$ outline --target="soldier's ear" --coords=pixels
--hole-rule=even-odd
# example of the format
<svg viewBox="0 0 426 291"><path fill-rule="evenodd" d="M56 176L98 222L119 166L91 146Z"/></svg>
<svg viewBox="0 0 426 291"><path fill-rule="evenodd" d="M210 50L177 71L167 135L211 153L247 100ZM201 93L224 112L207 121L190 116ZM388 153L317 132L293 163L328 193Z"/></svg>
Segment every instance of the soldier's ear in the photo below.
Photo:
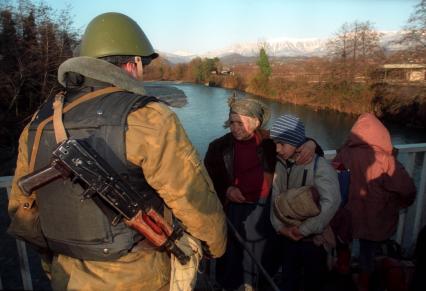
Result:
<svg viewBox="0 0 426 291"><path fill-rule="evenodd" d="M140 75L141 73L142 75L143 71L139 72L138 69L138 65L133 62L128 62L122 65L121 64L121 68L129 75L136 79L140 79L141 76Z"/></svg>
<svg viewBox="0 0 426 291"><path fill-rule="evenodd" d="M127 72L127 73L131 74L134 69L133 68L135 67L134 63L130 62L128 62L126 63L121 65L121 68Z"/></svg>

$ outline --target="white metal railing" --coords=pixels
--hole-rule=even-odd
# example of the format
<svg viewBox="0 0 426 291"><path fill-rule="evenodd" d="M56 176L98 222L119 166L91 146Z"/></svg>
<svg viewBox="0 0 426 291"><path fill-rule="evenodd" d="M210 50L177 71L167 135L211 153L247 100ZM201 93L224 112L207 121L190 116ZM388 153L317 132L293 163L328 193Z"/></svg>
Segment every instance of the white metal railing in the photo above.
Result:
<svg viewBox="0 0 426 291"><path fill-rule="evenodd" d="M426 143L420 143L418 144L413 144L399 145L395 146L398 150L398 158L404 165L409 174L416 179L417 194L415 202L409 208L405 209L400 212L397 232L394 239L409 253L413 250L414 244L421 227L425 224L426 217L424 212L426 201ZM17 243L20 267L23 283L24 290L33 290L32 282L28 258L25 243L20 240L16 240ZM12 177L10 176L0 177L0 188L6 188L8 196L11 189ZM325 157L330 160L336 155L336 150L329 150L325 152ZM2 282L0 273L0 290L2 290ZM422 153L423 155L423 160L419 162ZM407 155L405 158L403 155Z"/></svg>

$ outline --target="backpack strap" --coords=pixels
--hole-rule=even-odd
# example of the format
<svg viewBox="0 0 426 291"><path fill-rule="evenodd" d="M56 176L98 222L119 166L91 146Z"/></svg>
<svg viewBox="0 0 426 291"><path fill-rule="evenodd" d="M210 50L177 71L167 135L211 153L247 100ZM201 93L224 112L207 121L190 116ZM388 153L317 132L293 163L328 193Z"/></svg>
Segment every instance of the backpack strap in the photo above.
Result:
<svg viewBox="0 0 426 291"><path fill-rule="evenodd" d="M82 103L102 95L120 91L125 91L117 87L105 87L107 88L100 89L81 96L72 102L66 105L63 109L63 114L70 110ZM41 122L37 128L32 149L30 161L29 166L29 172L34 172L35 162L38 151L41 138L42 132L47 123L53 120L53 115L52 115Z"/></svg>
<svg viewBox="0 0 426 291"><path fill-rule="evenodd" d="M307 169L304 169L302 181L302 185L300 186L305 186L306 185L307 173Z"/></svg>
<svg viewBox="0 0 426 291"><path fill-rule="evenodd" d="M305 169L304 170L302 181L302 185L300 186L305 186L307 177L307 171L309 170ZM317 154L315 157L313 169L315 175L315 173L317 168L317 164L319 156Z"/></svg>
<svg viewBox="0 0 426 291"><path fill-rule="evenodd" d="M314 162L314 168L313 166L314 174L316 172L318 160L319 159L319 155L316 155Z"/></svg>

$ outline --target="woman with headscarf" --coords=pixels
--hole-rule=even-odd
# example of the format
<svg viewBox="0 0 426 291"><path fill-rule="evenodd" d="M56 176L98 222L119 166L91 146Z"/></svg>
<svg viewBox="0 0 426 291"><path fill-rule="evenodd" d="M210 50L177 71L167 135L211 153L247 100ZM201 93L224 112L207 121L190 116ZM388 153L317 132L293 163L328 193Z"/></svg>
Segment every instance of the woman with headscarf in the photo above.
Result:
<svg viewBox="0 0 426 291"><path fill-rule="evenodd" d="M276 148L274 143L269 137L269 131L263 129L269 119L269 111L265 105L254 99L233 99L229 103L230 107L229 118L224 125L230 128L230 132L210 143L204 162L208 171L220 200L224 206L228 221L233 226L229 231L227 249L225 255L216 262L216 277L219 284L226 290L251 290L257 287L259 276L259 272L253 259L244 251L244 247L237 240L233 231L234 226L245 242L245 247L249 248L259 262L261 261L268 238L275 235L269 220L269 199L276 159ZM301 153L297 162L304 164L312 159L315 149L322 153L321 149L312 141L308 141L297 150Z"/></svg>

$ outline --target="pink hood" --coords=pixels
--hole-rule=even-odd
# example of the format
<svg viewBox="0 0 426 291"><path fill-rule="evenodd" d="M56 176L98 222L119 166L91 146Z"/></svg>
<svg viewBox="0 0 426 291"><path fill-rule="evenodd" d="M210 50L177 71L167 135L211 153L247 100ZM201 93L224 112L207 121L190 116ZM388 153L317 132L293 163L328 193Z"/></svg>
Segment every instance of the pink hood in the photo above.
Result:
<svg viewBox="0 0 426 291"><path fill-rule="evenodd" d="M372 147L375 151L379 150L383 151L388 154L392 154L393 147L391 141L390 135L388 131L384 126L373 114L369 113L361 114L351 129L350 134L346 143L350 147L354 146L367 145Z"/></svg>

